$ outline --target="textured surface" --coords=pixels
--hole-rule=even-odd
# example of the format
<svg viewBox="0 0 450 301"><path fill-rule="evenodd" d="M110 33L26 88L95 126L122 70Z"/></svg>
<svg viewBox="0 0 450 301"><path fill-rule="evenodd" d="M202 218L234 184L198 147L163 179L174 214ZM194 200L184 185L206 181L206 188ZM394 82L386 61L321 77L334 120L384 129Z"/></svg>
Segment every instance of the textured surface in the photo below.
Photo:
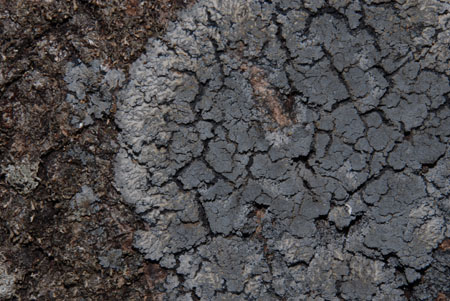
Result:
<svg viewBox="0 0 450 301"><path fill-rule="evenodd" d="M115 183L126 200L148 226L134 234L134 246L150 260L167 270L166 282L159 289L167 300L395 300L440 298L449 292L448 236L450 148L449 68L450 4L444 1L245 1L224 1L201 1L182 12L178 22L171 24L164 38L150 40L146 52L131 67L128 82L120 92L116 118L120 148L115 165ZM103 263L114 266L114 260Z"/></svg>
<svg viewBox="0 0 450 301"><path fill-rule="evenodd" d="M153 288L165 279L165 273L159 266L145 261L140 253L132 248L133 232L144 226L113 186L113 162L119 146L116 142L117 128L114 122L115 100L114 92L122 74L127 74L129 65L141 54L149 37L161 34L168 19L174 19L177 8L186 6L187 0L0 0L0 300L96 300L151 300L159 297ZM110 68L121 68L122 73Z"/></svg>

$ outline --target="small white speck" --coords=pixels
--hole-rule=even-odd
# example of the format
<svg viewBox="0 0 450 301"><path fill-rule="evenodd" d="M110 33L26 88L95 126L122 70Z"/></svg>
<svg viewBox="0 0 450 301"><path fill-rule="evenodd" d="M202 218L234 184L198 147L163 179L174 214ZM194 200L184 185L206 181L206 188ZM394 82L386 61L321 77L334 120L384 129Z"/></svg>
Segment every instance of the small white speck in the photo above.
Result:
<svg viewBox="0 0 450 301"><path fill-rule="evenodd" d="M349 204L345 204L345 206L346 206L348 210L347 210L349 215L352 215L352 208Z"/></svg>

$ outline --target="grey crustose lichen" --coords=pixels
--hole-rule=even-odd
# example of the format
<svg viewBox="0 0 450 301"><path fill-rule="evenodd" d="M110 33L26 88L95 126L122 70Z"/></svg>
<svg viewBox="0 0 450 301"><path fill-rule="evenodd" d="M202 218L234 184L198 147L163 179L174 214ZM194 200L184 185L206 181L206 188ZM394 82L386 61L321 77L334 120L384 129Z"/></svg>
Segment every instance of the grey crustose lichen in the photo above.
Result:
<svg viewBox="0 0 450 301"><path fill-rule="evenodd" d="M132 65L126 86L121 90L116 119L121 147L115 166L115 183L125 198L148 225L147 230L136 231L134 245L150 260L158 263L170 273L163 288L167 300L405 300L407 290L425 299L436 297L438 290L448 292L448 279L428 290L417 285L420 278L434 272L429 267L436 263L448 270L448 263L434 260L433 252L450 233L448 228L450 173L450 114L449 101L450 49L450 5L447 1L327 0L313 1L202 0L180 13L179 21L170 25L164 37L150 40L144 54Z"/></svg>
<svg viewBox="0 0 450 301"><path fill-rule="evenodd" d="M66 81L68 93L66 97L66 101L71 104L75 113L70 121L71 124L80 128L93 124L95 119L99 119L109 114L113 100L113 95L114 90L121 86L126 76L119 70L109 68L101 64L100 60L95 60L87 65L77 59L77 61L68 63L66 67L66 73L64 79Z"/></svg>

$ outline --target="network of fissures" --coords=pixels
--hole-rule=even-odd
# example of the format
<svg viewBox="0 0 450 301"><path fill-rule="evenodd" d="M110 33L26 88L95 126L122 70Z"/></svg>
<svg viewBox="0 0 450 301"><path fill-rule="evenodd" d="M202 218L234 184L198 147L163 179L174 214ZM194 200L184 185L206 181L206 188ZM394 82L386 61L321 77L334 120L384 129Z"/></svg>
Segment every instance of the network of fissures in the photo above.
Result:
<svg viewBox="0 0 450 301"><path fill-rule="evenodd" d="M146 51L132 66L127 76L116 70L103 70L100 62L69 65L66 77L70 94L68 100L80 109L80 116L74 116L73 122L87 125L110 109L112 90L119 89L116 122L120 131L118 141L120 148L115 165L115 184L125 199L149 227L135 233L134 244L150 261L158 263L169 272L162 290L168 300L407 300L406 289L413 291L415 298L424 300L436 297L438 291L448 291L449 258L434 256L435 250L450 234L448 219L450 207L450 112L449 101L450 49L450 3L438 0L422 1L353 0L257 1L201 1L180 12L178 20L171 24L163 37L149 40ZM96 101L85 104L79 102L90 92ZM90 89L92 81L102 84L99 89ZM429 277L433 288L419 281Z"/></svg>

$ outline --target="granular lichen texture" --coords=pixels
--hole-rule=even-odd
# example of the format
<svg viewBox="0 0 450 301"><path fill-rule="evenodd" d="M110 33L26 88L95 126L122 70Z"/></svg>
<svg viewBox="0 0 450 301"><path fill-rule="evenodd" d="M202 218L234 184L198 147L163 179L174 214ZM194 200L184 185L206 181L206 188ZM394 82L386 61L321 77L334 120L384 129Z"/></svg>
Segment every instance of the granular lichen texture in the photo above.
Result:
<svg viewBox="0 0 450 301"><path fill-rule="evenodd" d="M450 4L446 1L326 0L245 0L201 1L182 11L177 22L171 24L163 38L150 40L144 54L132 65L127 83L120 91L116 117L121 148L115 163L115 185L148 227L135 233L134 244L147 258L169 272L162 291L164 300L405 300L411 297L422 300L449 293L449 261L434 259L434 252L449 237L450 137L449 77L450 73ZM435 283L418 285L418 280L434 278Z"/></svg>

